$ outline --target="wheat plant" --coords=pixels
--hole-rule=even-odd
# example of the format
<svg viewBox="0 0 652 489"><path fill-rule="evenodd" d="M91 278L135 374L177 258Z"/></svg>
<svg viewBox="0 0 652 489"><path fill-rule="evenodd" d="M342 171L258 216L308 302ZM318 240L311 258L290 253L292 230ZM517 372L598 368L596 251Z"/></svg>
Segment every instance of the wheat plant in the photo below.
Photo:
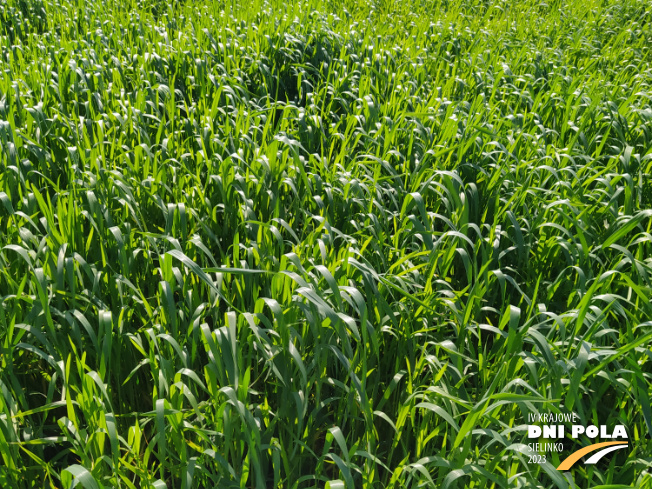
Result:
<svg viewBox="0 0 652 489"><path fill-rule="evenodd" d="M220 0L0 0L0 486L13 489L368 488L652 488L652 350L652 9L646 0L425 0L310 0L231 2ZM626 426L630 447L599 463L557 472L558 453L539 465L528 462L527 416L542 413L575 413L583 424ZM586 440L567 440L569 451Z"/></svg>

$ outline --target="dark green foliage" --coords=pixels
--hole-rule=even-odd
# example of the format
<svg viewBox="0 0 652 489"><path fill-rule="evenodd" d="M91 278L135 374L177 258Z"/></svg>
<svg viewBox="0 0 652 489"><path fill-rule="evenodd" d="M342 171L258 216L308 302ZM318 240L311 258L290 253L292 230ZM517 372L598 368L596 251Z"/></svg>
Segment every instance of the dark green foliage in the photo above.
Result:
<svg viewBox="0 0 652 489"><path fill-rule="evenodd" d="M307 488L311 487L650 488L652 289L652 113L651 26L649 5L641 0L573 2L429 1L254 2L245 6L228 1L112 2L0 0L0 486L15 488ZM593 466L579 465L569 473L556 472L559 454L540 465L528 463L527 415L539 412L577 413L583 423L627 426L630 447ZM591 441L567 439L567 453Z"/></svg>

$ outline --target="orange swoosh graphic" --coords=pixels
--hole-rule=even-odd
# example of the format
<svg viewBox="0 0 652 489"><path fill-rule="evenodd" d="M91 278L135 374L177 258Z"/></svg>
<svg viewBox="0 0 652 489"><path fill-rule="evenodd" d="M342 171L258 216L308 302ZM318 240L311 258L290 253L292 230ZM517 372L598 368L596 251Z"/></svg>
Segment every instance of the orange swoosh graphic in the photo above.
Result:
<svg viewBox="0 0 652 489"><path fill-rule="evenodd" d="M615 445L626 445L629 443L620 441L622 442L606 442L594 444L590 445L579 450L573 453L566 458L556 469L562 471L568 470L581 458L585 455L589 453L604 447Z"/></svg>

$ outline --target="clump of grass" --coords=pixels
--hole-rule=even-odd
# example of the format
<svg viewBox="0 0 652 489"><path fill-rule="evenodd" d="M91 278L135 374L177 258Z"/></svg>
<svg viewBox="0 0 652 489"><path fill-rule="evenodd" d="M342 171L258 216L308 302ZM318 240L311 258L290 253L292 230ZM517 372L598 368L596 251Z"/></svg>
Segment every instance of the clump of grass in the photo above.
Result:
<svg viewBox="0 0 652 489"><path fill-rule="evenodd" d="M375 487L650 487L652 288L650 183L652 145L650 13L644 1L565 3L469 1L389 2L256 2L247 8L227 2L161 4L7 0L0 3L0 334L0 483L5 487L242 488ZM529 464L525 444L527 415L539 412L576 412L583 423L627 426L631 450L616 452L608 462L557 473L558 453L543 464Z"/></svg>

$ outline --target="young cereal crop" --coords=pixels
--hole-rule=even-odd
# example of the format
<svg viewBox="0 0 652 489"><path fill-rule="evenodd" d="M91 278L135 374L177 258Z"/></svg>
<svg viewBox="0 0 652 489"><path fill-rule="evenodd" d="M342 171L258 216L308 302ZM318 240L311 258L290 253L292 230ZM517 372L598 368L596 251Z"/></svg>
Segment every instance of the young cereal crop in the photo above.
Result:
<svg viewBox="0 0 652 489"><path fill-rule="evenodd" d="M0 486L13 489L368 488L589 489L652 488L652 350L652 9L646 0L411 0L254 0L247 2L216 0L0 0ZM563 451L532 452L527 428L538 415L575 416L579 426L625 427L628 446L595 464L579 463L568 470L556 470L567 454L604 439L562 437Z"/></svg>

